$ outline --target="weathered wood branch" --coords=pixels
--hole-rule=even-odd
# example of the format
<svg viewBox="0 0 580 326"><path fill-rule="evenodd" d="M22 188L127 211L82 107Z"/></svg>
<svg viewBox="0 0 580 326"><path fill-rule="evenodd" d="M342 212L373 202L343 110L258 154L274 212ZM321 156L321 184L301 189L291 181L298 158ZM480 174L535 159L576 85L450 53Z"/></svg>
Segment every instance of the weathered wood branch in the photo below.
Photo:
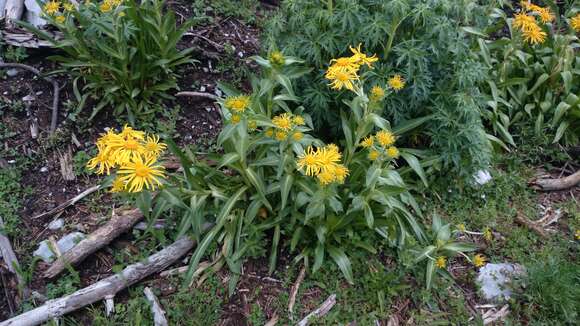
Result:
<svg viewBox="0 0 580 326"><path fill-rule="evenodd" d="M50 129L50 133L53 134L56 129L58 117L58 111L59 97L60 89L57 81L49 77L45 76L37 69L28 65L16 63L6 63L0 62L0 69L5 68L13 68L26 70L35 74L42 78L53 85L53 96L52 115Z"/></svg>
<svg viewBox="0 0 580 326"><path fill-rule="evenodd" d="M194 246L194 241L188 238L181 238L169 246L155 254L147 258L144 262L140 262L126 267L123 271L84 288L64 297L48 301L42 306L0 323L0 326L21 326L38 325L50 319L59 317L83 307L101 300L108 296L112 296L129 286L152 274L156 273L166 268L192 249Z"/></svg>
<svg viewBox="0 0 580 326"><path fill-rule="evenodd" d="M168 326L168 322L165 316L165 312L162 308L156 296L149 287L144 287L144 293L151 306L151 310L154 317L154 326Z"/></svg>
<svg viewBox="0 0 580 326"><path fill-rule="evenodd" d="M2 233L4 228L4 223L2 218L0 215L0 256L5 262L9 270L15 275L18 282L20 288L23 292L19 299L22 299L22 295L26 297L27 293L26 284L22 276L19 271L20 267L17 257L11 245L10 241L7 236ZM20 304L19 300L15 304Z"/></svg>
<svg viewBox="0 0 580 326"><path fill-rule="evenodd" d="M215 101L216 100L219 98L217 96L210 93L199 92L187 91L177 92L176 96L181 97L198 97L210 99Z"/></svg>
<svg viewBox="0 0 580 326"><path fill-rule="evenodd" d="M565 190L573 187L580 184L580 170L570 175L562 178L556 179L538 179L531 182L531 186L539 190L544 191L552 191Z"/></svg>
<svg viewBox="0 0 580 326"><path fill-rule="evenodd" d="M296 281L294 285L292 287L290 296L289 300L288 309L289 315L291 320L293 320L293 311L296 300L297 295L301 284L303 281L305 276L306 268L303 266L300 271Z"/></svg>
<svg viewBox="0 0 580 326"><path fill-rule="evenodd" d="M129 230L139 221L144 217L139 209L133 209L121 212L119 215L116 215L104 225L89 235L70 250L65 253L56 259L49 269L44 272L43 277L48 278L53 278L59 274L69 265L73 265L78 263L85 259L86 257L107 245L121 234Z"/></svg>
<svg viewBox="0 0 580 326"><path fill-rule="evenodd" d="M544 238L548 238L548 234L546 232L541 226L534 222L529 220L523 216L520 212L518 212L515 217L515 221L519 224L521 225L529 228L535 232L539 235Z"/></svg>
<svg viewBox="0 0 580 326"><path fill-rule="evenodd" d="M84 191L76 196L62 203L56 207L46 212L33 217L33 219L38 219L54 215L62 211L66 208L75 204L82 199L87 196L100 189L100 186L97 185L89 188Z"/></svg>
<svg viewBox="0 0 580 326"><path fill-rule="evenodd" d="M336 294L333 294L327 298L318 308L310 313L303 319L298 323L298 326L305 326L309 324L309 319L314 318L318 318L323 316L327 314L332 308L336 303ZM1 323L0 326L2 326Z"/></svg>

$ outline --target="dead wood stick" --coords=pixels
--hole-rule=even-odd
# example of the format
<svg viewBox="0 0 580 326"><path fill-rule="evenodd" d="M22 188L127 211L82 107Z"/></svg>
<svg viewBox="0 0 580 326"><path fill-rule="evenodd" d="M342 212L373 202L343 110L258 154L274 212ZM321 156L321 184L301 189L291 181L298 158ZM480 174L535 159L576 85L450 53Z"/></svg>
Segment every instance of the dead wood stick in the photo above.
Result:
<svg viewBox="0 0 580 326"><path fill-rule="evenodd" d="M122 212L114 217L103 226L93 232L64 254L56 259L50 267L44 272L43 277L48 278L53 278L62 272L69 264L73 265L80 262L90 255L108 244L121 234L131 229L137 222L143 218L141 211L137 209L133 209Z"/></svg>
<svg viewBox="0 0 580 326"><path fill-rule="evenodd" d="M188 238L181 238L162 250L150 256L144 261L128 266L122 271L118 273L71 294L57 299L47 301L44 305L15 317L0 323L0 326L27 326L40 324L50 319L59 317L83 307L101 300L108 296L114 295L120 291L136 283L142 279L148 276L166 268L192 249L194 246L194 241Z"/></svg>
<svg viewBox="0 0 580 326"><path fill-rule="evenodd" d="M523 216L518 212L515 217L516 222L521 225L529 228L535 232L539 235L544 238L548 238L548 235L544 229L539 225L529 220Z"/></svg>
<svg viewBox="0 0 580 326"><path fill-rule="evenodd" d="M8 268L16 277L19 285L22 290L25 291L26 284L25 284L24 280L19 272L20 266L18 260L12 247L10 241L7 236L3 234L4 230L4 223L1 216L0 217L0 255L5 262Z"/></svg>
<svg viewBox="0 0 580 326"><path fill-rule="evenodd" d="M575 186L580 184L580 169L578 171L569 176L557 179L541 179L535 180L530 184L534 187L542 191L553 191L564 190Z"/></svg>
<svg viewBox="0 0 580 326"><path fill-rule="evenodd" d="M35 219L43 218L45 217L54 215L62 211L66 208L75 204L82 199L87 196L100 189L99 185L88 188L84 191L76 196L62 203L56 207L52 209L51 210L41 214L34 217L32 218Z"/></svg>
<svg viewBox="0 0 580 326"><path fill-rule="evenodd" d="M16 63L0 63L0 68L16 68L26 70L35 74L42 78L46 81L52 83L53 87L53 95L52 116L50 128L50 133L52 134L55 132L58 118L58 113L59 95L60 89L57 81L49 77L44 76L40 71L33 67L28 65Z"/></svg>
<svg viewBox="0 0 580 326"><path fill-rule="evenodd" d="M165 312L162 308L157 298L148 286L144 288L144 293L151 306L151 310L154 317L154 326L168 326L168 322L165 316Z"/></svg>
<svg viewBox="0 0 580 326"><path fill-rule="evenodd" d="M176 96L180 97L181 96L194 97L198 97L207 98L215 101L216 100L219 98L215 95L209 93L199 92L187 91L177 92Z"/></svg>
<svg viewBox="0 0 580 326"><path fill-rule="evenodd" d="M293 321L293 311L296 300L296 297L299 290L299 288L301 284L304 279L306 270L304 266L303 266L300 271L296 281L291 290L291 292L289 300L288 309L291 321L292 319Z"/></svg>
<svg viewBox="0 0 580 326"><path fill-rule="evenodd" d="M308 325L310 317L311 318L318 318L323 316L327 314L332 308L336 303L336 294L333 294L327 298L318 308L310 313L303 319L298 323L298 326L304 326ZM4 326L2 325L0 324L0 326Z"/></svg>

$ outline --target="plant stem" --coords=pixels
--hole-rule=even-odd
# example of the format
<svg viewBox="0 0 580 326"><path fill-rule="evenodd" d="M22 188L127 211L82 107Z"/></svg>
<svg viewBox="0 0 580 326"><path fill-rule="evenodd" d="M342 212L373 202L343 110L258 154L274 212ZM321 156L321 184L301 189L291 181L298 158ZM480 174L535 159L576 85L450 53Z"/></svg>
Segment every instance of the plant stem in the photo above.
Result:
<svg viewBox="0 0 580 326"><path fill-rule="evenodd" d="M331 15L333 14L333 0L327 0L327 5L330 16Z"/></svg>

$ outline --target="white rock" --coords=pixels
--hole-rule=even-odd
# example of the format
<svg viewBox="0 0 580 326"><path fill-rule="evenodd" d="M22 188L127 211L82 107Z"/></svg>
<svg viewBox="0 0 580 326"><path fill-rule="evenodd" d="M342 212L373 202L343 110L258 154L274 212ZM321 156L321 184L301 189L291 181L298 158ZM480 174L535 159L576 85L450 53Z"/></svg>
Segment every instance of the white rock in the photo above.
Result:
<svg viewBox="0 0 580 326"><path fill-rule="evenodd" d="M238 55L241 59L242 58L244 57L244 53L240 51L239 53L238 51Z"/></svg>
<svg viewBox="0 0 580 326"><path fill-rule="evenodd" d="M525 275L525 271L524 267L518 264L503 263L495 264L489 263L482 267L479 271L477 279L477 282L480 288L482 296L489 301L503 301L509 299L512 293L510 285L515 276Z"/></svg>
<svg viewBox="0 0 580 326"><path fill-rule="evenodd" d="M206 87L205 86L201 86L200 88L200 92L205 92L206 91Z"/></svg>
<svg viewBox="0 0 580 326"><path fill-rule="evenodd" d="M215 90L215 92L214 92L216 96L221 97L222 95L222 91L220 89L216 87Z"/></svg>
<svg viewBox="0 0 580 326"><path fill-rule="evenodd" d="M75 245L86 237L84 233L78 232L74 232L68 234L61 239L57 241L57 245L61 255L73 248ZM34 256L37 256L47 263L53 262L54 258L54 254L50 248L48 240L43 240L40 244L38 248L34 253Z"/></svg>
<svg viewBox="0 0 580 326"><path fill-rule="evenodd" d="M13 77L17 75L18 74L18 70L13 68L14 69L9 69L6 71L6 75L10 77Z"/></svg>
<svg viewBox="0 0 580 326"><path fill-rule="evenodd" d="M48 228L51 230L56 230L61 229L64 225L64 220L61 218L54 220L49 223Z"/></svg>
<svg viewBox="0 0 580 326"><path fill-rule="evenodd" d="M40 170L40 172L44 173L48 172L48 167L44 166L46 167L42 167Z"/></svg>
<svg viewBox="0 0 580 326"><path fill-rule="evenodd" d="M492 177L489 171L485 170L480 170L473 176L474 178L476 183L480 185L483 185L487 183L492 180Z"/></svg>

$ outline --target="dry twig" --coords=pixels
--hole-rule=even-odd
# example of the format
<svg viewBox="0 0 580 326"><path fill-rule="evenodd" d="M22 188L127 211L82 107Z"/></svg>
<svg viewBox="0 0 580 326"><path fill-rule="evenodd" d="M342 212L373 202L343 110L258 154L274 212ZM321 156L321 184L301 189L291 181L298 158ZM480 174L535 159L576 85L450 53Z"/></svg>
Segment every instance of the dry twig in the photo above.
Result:
<svg viewBox="0 0 580 326"><path fill-rule="evenodd" d="M580 184L580 169L574 173L566 177L555 179L539 179L535 180L530 183L532 187L542 191L555 191L568 189Z"/></svg>
<svg viewBox="0 0 580 326"><path fill-rule="evenodd" d="M154 326L167 326L168 322L165 316L165 312L162 308L157 298L148 286L144 288L144 293L151 306L151 311L154 317Z"/></svg>
<svg viewBox="0 0 580 326"><path fill-rule="evenodd" d="M181 97L179 96L186 97L184 96L191 97L200 97L210 99L215 101L219 98L215 95L209 93L201 92L187 91L177 92L176 96Z"/></svg>
<svg viewBox="0 0 580 326"><path fill-rule="evenodd" d="M327 298L318 308L310 313L303 319L298 323L298 326L304 326L308 325L310 317L311 318L317 318L322 317L328 313L336 303L336 294L333 294ZM0 324L0 326L4 326L2 325Z"/></svg>
<svg viewBox="0 0 580 326"><path fill-rule="evenodd" d="M66 208L75 204L82 199L87 196L100 189L100 186L97 185L89 188L73 198L64 202L56 207L47 212L41 214L34 217L32 218L35 219L43 218L45 217L54 215L62 211Z"/></svg>
<svg viewBox="0 0 580 326"><path fill-rule="evenodd" d="M304 279L306 270L304 266L303 266L300 271L296 281L291 290L291 292L289 300L288 309L291 321L292 319L293 321L293 311L296 300L296 297L299 290L299 288L301 284Z"/></svg>

